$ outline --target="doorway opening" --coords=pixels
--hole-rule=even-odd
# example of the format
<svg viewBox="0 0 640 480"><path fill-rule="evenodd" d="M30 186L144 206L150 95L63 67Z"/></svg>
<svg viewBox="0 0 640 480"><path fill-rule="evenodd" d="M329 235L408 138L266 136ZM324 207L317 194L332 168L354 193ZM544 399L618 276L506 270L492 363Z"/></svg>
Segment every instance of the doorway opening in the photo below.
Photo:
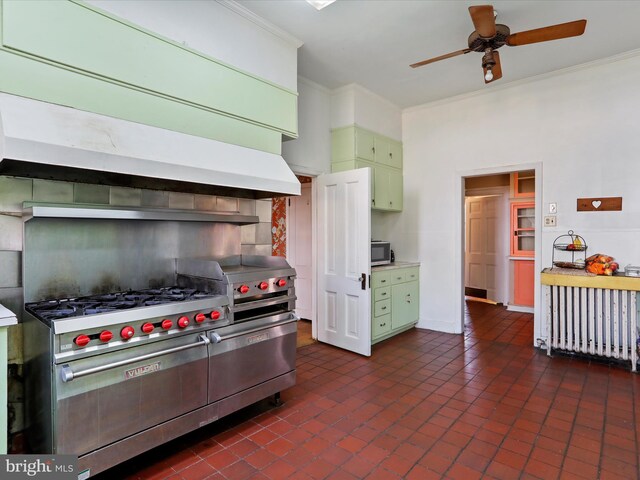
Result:
<svg viewBox="0 0 640 480"><path fill-rule="evenodd" d="M536 211L536 168L511 170L463 176L463 209L462 213L463 273L462 277L463 301L462 312L468 312L467 302L472 301L504 305L509 311L535 313L536 279L535 268L539 231L536 220L539 216ZM463 330L468 315L463 314Z"/></svg>
<svg viewBox="0 0 640 480"><path fill-rule="evenodd" d="M301 183L301 196L288 197L286 207L286 237L285 241L287 262L296 270L296 313L301 319L298 323L298 348L315 342L317 337L315 321L315 291L316 287L315 276L315 234L314 230L315 216L313 201L314 195L314 178L307 176L297 176Z"/></svg>

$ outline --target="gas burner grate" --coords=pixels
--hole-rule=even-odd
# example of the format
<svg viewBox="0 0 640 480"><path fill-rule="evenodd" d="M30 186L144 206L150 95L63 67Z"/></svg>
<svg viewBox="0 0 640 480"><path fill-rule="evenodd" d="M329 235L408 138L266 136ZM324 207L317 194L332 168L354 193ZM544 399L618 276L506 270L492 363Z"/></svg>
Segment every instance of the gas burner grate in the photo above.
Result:
<svg viewBox="0 0 640 480"><path fill-rule="evenodd" d="M43 310L38 314L42 317L48 320L58 319L70 317L77 315L78 310L74 308L60 308L55 310Z"/></svg>
<svg viewBox="0 0 640 480"><path fill-rule="evenodd" d="M71 317L90 315L171 303L208 298L215 294L190 288L170 287L159 288L94 295L69 299L50 300L26 304L26 309L45 320L52 320Z"/></svg>

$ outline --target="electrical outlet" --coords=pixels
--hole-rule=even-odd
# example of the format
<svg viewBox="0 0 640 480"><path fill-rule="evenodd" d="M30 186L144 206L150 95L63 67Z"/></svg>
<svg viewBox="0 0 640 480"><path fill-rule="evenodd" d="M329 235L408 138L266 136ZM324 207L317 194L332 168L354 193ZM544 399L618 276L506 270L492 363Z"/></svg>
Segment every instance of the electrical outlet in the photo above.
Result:
<svg viewBox="0 0 640 480"><path fill-rule="evenodd" d="M549 204L549 213L552 214L556 214L557 212L557 203L554 202Z"/></svg>
<svg viewBox="0 0 640 480"><path fill-rule="evenodd" d="M548 216L544 216L544 226L547 227L556 226L556 218L558 218L554 215L550 215Z"/></svg>

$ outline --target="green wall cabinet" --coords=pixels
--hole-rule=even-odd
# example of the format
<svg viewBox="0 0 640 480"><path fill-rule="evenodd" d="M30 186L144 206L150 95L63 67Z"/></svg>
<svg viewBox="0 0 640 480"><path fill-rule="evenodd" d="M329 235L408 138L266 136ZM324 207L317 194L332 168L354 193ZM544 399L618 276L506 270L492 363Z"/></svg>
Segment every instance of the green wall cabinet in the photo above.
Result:
<svg viewBox="0 0 640 480"><path fill-rule="evenodd" d="M401 211L403 207L402 144L394 140L356 126L350 126L332 130L332 172L368 167L372 169L372 209L387 211Z"/></svg>
<svg viewBox="0 0 640 480"><path fill-rule="evenodd" d="M372 208L383 210L396 211L401 211L403 208L403 181L402 172L395 169L378 165L374 167L374 186L375 194L372 201Z"/></svg>
<svg viewBox="0 0 640 480"><path fill-rule="evenodd" d="M372 299L372 343L376 343L411 328L417 323L419 316L419 267L412 264L409 266L396 265L373 268L371 277Z"/></svg>

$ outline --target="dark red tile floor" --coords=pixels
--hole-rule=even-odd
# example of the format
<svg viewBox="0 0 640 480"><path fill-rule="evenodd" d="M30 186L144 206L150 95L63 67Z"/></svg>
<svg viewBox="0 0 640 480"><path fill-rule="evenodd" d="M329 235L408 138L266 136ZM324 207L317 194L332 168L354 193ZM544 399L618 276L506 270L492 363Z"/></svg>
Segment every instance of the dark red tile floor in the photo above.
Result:
<svg viewBox="0 0 640 480"><path fill-rule="evenodd" d="M319 343L298 349L298 385L282 393L285 404L277 408L264 401L140 456L100 475L99 479L158 479L187 480L210 479L477 479L639 479L640 399L640 376L630 373L627 367L555 355L552 359L532 347L532 315L508 312L502 307L469 301L465 335L453 335L415 329L375 346L370 359Z"/></svg>

